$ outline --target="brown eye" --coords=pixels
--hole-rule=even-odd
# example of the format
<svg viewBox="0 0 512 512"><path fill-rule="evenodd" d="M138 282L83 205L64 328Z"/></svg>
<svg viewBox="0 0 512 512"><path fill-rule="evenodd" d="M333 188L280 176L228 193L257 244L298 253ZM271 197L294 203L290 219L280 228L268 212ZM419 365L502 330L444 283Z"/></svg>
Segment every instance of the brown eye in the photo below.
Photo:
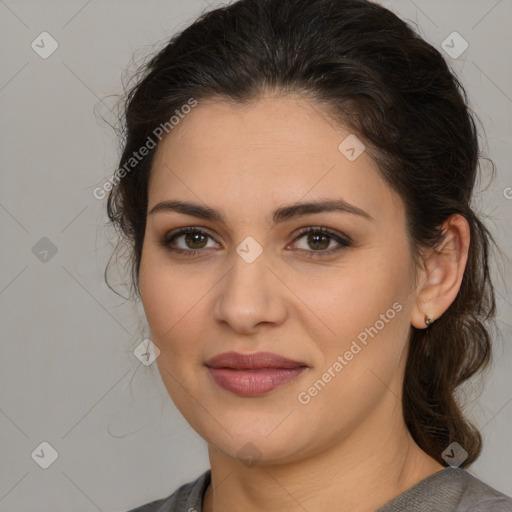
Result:
<svg viewBox="0 0 512 512"><path fill-rule="evenodd" d="M326 235L322 233L311 233L307 235L307 242L312 249L317 250L327 249L332 239L329 235Z"/></svg>
<svg viewBox="0 0 512 512"><path fill-rule="evenodd" d="M299 251L305 254L309 257L318 258L330 256L348 247L352 247L352 242L349 237L336 232L324 227L319 227L315 228L304 228L295 239L292 245L297 245L297 241L304 239L304 247L298 247ZM168 234L161 240L161 244L170 251L191 256L201 253L209 253L208 249L217 248L220 246L214 240L215 246L208 247L208 239L213 240L212 236L198 228L190 227L179 229Z"/></svg>
<svg viewBox="0 0 512 512"><path fill-rule="evenodd" d="M188 248L195 249L199 249L204 248L206 243L207 235L197 232L199 233L188 233L184 235L184 241Z"/></svg>
<svg viewBox="0 0 512 512"><path fill-rule="evenodd" d="M194 254L200 250L212 248L207 246L208 239L212 239L211 235L196 228L183 228L166 235L162 241L162 245L172 251L186 253Z"/></svg>
<svg viewBox="0 0 512 512"><path fill-rule="evenodd" d="M319 257L328 256L353 245L350 238L332 231L324 227L319 227L317 228L307 228L301 232L294 242L295 247L297 245L297 241L303 239L305 240L304 247L298 247L299 251L304 251L309 257Z"/></svg>

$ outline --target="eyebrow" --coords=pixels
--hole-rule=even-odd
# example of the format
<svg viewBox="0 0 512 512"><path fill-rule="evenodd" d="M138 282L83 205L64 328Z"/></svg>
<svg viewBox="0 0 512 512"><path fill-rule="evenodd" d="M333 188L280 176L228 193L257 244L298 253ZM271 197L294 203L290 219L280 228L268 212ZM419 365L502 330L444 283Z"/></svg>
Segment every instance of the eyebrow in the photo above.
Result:
<svg viewBox="0 0 512 512"><path fill-rule="evenodd" d="M370 221L374 221L373 217L363 210L341 199L334 199L292 204L292 205L281 207L275 210L272 215L273 225L298 217L310 214L325 212L340 212L349 213L363 218ZM209 207L185 201L171 200L166 200L157 204L150 210L149 215L159 212L169 212L173 211L207 220L216 221L225 225L227 224L223 216L219 211Z"/></svg>

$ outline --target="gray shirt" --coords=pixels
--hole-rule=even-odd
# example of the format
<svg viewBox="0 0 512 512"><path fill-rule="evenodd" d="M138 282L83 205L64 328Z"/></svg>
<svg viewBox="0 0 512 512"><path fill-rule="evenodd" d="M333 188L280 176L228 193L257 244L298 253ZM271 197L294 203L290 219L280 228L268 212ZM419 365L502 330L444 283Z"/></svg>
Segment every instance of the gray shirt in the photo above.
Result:
<svg viewBox="0 0 512 512"><path fill-rule="evenodd" d="M462 468L449 466L422 480L380 508L375 512L512 512L512 499L481 481ZM211 480L211 473L209 469L195 480L181 486L170 496L133 509L127 512L202 512L202 505L205 492Z"/></svg>

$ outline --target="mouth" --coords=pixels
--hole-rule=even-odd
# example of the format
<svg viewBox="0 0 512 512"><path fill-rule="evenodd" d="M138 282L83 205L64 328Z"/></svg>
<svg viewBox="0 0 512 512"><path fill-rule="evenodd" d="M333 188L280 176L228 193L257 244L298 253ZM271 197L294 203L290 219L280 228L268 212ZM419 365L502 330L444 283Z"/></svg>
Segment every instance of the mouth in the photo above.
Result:
<svg viewBox="0 0 512 512"><path fill-rule="evenodd" d="M292 360L279 355L267 352L262 352L251 354L245 354L234 352L228 352L214 357L205 363L215 383L222 388L239 396L257 396L266 394L294 380L308 368L307 364Z"/></svg>

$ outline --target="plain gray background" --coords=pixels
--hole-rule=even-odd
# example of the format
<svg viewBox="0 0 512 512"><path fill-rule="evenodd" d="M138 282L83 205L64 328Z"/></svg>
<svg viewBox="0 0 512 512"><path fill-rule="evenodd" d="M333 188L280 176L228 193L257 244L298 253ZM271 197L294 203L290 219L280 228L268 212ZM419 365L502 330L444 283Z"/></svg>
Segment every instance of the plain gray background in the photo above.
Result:
<svg viewBox="0 0 512 512"><path fill-rule="evenodd" d="M0 0L0 26L2 35L0 83L2 183L0 191L0 220L2 231L2 256L0 270L0 301L3 355L0 359L0 512L122 511L171 493L181 484L195 478L208 467L206 446L173 407L155 366L143 366L132 351L150 332L138 327L142 309L125 302L109 290L103 280L103 270L112 251L112 232L105 228L105 203L94 198L93 190L115 171L119 149L112 129L103 121L114 101L108 96L122 93L121 72L131 64L135 50L139 59L210 6L203 0L73 0ZM467 89L471 103L485 127L489 153L498 167L497 177L476 203L489 217L488 224L506 254L502 269L505 280L497 279L499 336L495 336L495 360L479 399L469 399L467 411L484 436L484 451L469 471L502 492L512 495L512 391L510 370L512 366L510 276L512 201L511 141L512 115L511 0L391 0L381 2L404 18L417 24L421 34L437 48L455 30L468 42L468 49L456 59L444 54ZM58 49L44 60L30 45L45 30L58 42ZM41 468L34 453L51 453L41 442L48 442L59 456L47 469ZM487 186L488 167L480 188Z"/></svg>

